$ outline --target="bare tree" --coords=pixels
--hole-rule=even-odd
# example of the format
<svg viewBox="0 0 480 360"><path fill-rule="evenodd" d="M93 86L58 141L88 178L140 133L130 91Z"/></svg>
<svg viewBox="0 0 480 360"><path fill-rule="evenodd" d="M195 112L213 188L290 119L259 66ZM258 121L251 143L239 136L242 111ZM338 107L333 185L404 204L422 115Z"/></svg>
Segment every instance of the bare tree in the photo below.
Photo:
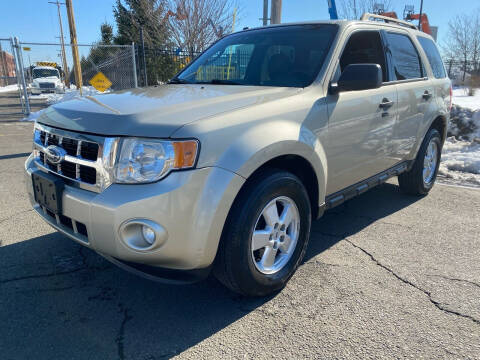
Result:
<svg viewBox="0 0 480 360"><path fill-rule="evenodd" d="M176 46L188 50L192 55L197 52L202 51L210 44L224 35L231 32L232 27L233 15L236 4L233 0L169 0L169 5L170 9L168 20L169 28Z"/></svg>
<svg viewBox="0 0 480 360"><path fill-rule="evenodd" d="M338 13L340 18L352 20L353 19L359 19L362 14L366 12L373 12L376 4L383 5L385 11L392 11L393 6L391 0L341 0L337 3Z"/></svg>
<svg viewBox="0 0 480 360"><path fill-rule="evenodd" d="M472 15L471 20L471 33L470 37L471 45L471 51L472 69L474 73L478 76L479 69L480 47L480 8Z"/></svg>
<svg viewBox="0 0 480 360"><path fill-rule="evenodd" d="M468 68L468 64L472 48L472 17L467 15L455 16L450 22L449 20L447 38L445 43L443 46L444 52L451 56L461 60L463 64L462 68L463 72L463 76L462 81L464 82Z"/></svg>

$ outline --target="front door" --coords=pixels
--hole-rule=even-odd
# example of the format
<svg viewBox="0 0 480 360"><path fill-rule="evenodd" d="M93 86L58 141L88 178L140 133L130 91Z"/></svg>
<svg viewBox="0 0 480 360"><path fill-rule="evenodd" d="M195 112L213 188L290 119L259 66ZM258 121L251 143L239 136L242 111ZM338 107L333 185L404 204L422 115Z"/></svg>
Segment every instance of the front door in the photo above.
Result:
<svg viewBox="0 0 480 360"><path fill-rule="evenodd" d="M395 161L391 157L392 148L390 143L397 113L397 91L395 86L383 86L379 88L359 91L347 91L327 96L329 119L328 139L326 147L328 162L328 178L327 195L331 194L376 174L394 165ZM350 37L342 53L338 69L332 81L336 81L341 73L347 65L357 63L370 63L379 64L382 68L384 82L387 78L387 72L384 48L382 43L382 39L378 31L364 31L355 31Z"/></svg>

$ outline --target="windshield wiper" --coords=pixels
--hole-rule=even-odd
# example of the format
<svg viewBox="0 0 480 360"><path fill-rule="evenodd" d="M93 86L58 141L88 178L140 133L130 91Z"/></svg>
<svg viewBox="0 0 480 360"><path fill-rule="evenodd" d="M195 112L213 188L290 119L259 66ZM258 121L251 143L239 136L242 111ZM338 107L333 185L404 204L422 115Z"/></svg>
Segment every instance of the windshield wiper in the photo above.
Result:
<svg viewBox="0 0 480 360"><path fill-rule="evenodd" d="M175 77L176 78L172 78L168 83L169 84L189 84L192 83L184 79L182 79Z"/></svg>
<svg viewBox="0 0 480 360"><path fill-rule="evenodd" d="M199 84L207 84L224 85L244 85L241 83L230 80L214 79L213 79L209 81L197 81L194 83Z"/></svg>

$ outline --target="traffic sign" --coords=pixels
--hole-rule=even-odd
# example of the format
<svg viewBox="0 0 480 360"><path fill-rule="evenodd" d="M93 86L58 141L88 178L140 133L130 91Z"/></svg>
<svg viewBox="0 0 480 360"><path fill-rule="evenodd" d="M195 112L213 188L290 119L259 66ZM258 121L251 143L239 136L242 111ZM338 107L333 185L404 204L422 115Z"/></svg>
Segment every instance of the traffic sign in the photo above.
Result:
<svg viewBox="0 0 480 360"><path fill-rule="evenodd" d="M96 89L101 92L103 92L109 88L110 88L112 84L110 80L101 72L98 72L97 74L90 79L89 83Z"/></svg>
<svg viewBox="0 0 480 360"><path fill-rule="evenodd" d="M31 51L31 48L29 47L23 47L23 50L26 51Z"/></svg>

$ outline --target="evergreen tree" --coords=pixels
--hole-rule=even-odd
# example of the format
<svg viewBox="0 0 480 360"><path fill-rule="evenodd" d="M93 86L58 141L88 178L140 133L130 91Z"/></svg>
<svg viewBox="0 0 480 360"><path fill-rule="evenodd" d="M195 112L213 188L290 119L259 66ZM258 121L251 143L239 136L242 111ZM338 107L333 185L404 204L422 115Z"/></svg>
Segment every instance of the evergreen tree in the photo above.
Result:
<svg viewBox="0 0 480 360"><path fill-rule="evenodd" d="M102 24L100 28L101 32L101 43L104 44L112 44L114 37L113 33L113 29L112 25L111 25L106 22Z"/></svg>

